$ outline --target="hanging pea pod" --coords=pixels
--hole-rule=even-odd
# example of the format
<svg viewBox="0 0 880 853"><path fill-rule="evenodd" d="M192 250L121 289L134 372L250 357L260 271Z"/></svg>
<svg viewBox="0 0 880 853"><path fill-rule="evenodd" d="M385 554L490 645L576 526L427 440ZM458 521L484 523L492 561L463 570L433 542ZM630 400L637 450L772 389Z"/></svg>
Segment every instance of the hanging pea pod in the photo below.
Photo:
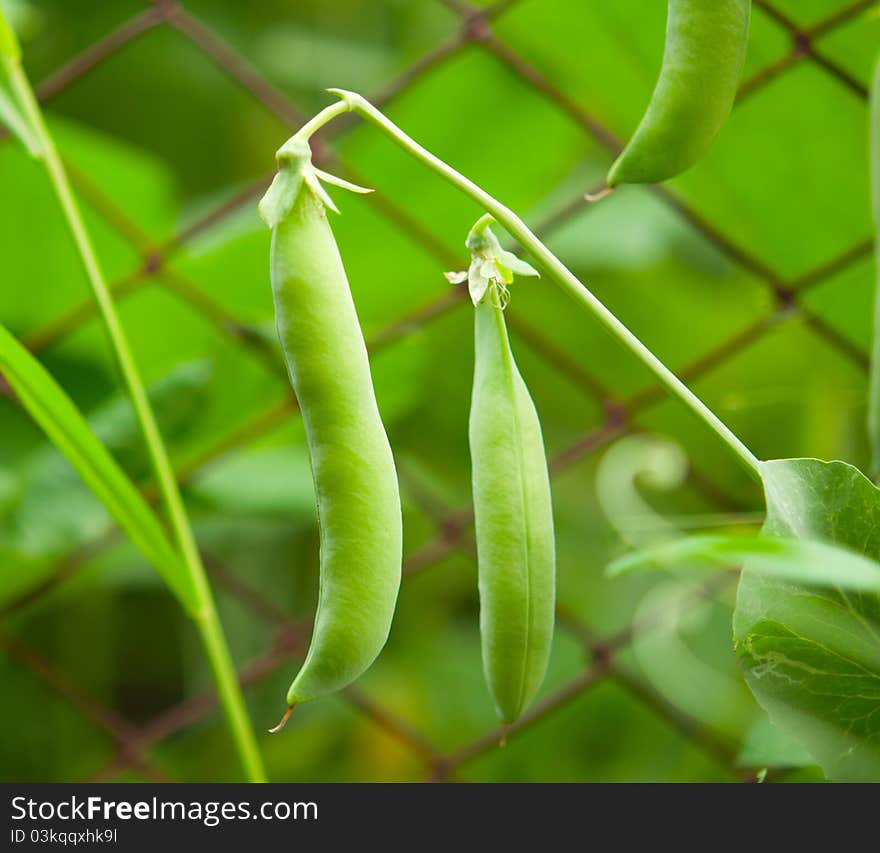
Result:
<svg viewBox="0 0 880 853"><path fill-rule="evenodd" d="M611 168L607 180L609 188L624 183L651 183L663 181L685 171L705 154L731 112L745 60L750 18L750 0L669 0L665 50L659 79L644 117L631 140Z"/></svg>
<svg viewBox="0 0 880 853"><path fill-rule="evenodd" d="M360 676L374 661L388 638L401 577L402 547L401 509L395 466L375 398L365 346L342 261L324 209L337 209L321 185L322 180L357 192L363 190L313 168L308 143L293 138L278 151L279 172L259 208L272 232L270 267L277 328L293 386L302 412L311 458L321 539L320 587L314 631L307 657L287 693L288 713L295 704L341 689Z"/></svg>
<svg viewBox="0 0 880 853"><path fill-rule="evenodd" d="M473 229L466 242L473 256L468 274L449 274L450 281L467 281L475 310L475 369L469 429L479 577L480 617L484 673L500 719L505 725L517 719L539 689L547 667L553 636L555 609L555 550L550 485L541 429L536 409L512 355L504 317L508 286L514 274L537 275L536 271L502 248L488 227L492 217L483 217Z"/></svg>

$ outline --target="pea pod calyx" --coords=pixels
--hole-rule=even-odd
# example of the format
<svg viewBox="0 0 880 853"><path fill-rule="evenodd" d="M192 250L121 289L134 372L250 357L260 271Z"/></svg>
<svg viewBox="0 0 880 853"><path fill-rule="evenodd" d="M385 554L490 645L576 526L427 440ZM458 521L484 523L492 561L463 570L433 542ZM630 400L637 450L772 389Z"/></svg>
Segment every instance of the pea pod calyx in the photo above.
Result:
<svg viewBox="0 0 880 853"><path fill-rule="evenodd" d="M360 194L372 193L372 189L362 187L319 169L313 165L311 149L307 141L293 136L276 151L278 170L269 188L259 203L259 213L269 228L274 228L291 212L301 189L306 187L324 205L336 213L340 213L332 199L323 187L324 182Z"/></svg>

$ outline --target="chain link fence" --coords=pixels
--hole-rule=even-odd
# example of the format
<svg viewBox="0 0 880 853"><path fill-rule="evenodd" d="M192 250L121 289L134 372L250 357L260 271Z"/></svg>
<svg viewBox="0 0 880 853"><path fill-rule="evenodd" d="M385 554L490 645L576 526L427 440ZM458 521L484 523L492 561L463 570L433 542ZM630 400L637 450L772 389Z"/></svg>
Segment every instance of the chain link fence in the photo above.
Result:
<svg viewBox="0 0 880 853"><path fill-rule="evenodd" d="M729 339L721 341L678 372L689 383L716 371L787 318L799 316L810 330L862 369L868 367L867 354L801 301L805 293L871 256L872 241L860 240L831 260L789 281L663 185L649 190L732 261L764 283L773 300L774 309ZM187 302L223 334L264 358L268 370L284 370L272 348L241 326L230 312L195 281L173 270L168 263L191 240L257 200L272 177L268 175L200 216L160 245L79 170L72 174L79 196L140 254L140 265L112 283L112 293L120 300L146 287L162 286ZM98 65L156 27L175 30L292 131L307 118L297 105L203 21L178 0L157 0L37 85L38 96L45 103L74 85ZM151 779L168 780L167 772L149 758L152 747L217 711L216 695L209 691L170 707L145 724L135 725L74 682L58 665L0 625L0 647L114 740L115 755L89 778L112 781L131 769ZM619 654L643 627L642 620L608 637L598 635L560 605L559 624L583 643L588 660L580 673L532 707L508 732L509 739L521 737L566 704L601 683L612 679L736 777L752 781L756 775L737 766L735 748L725 739L685 713L619 661ZM477 7L461 0L440 0L460 18L457 30L379 91L365 94L383 109L417 81L471 45L487 52L613 155L623 147L620 140L498 35L492 24L519 1L509 0ZM601 405L605 419L550 460L554 476L628 432L635 417L665 398L659 385L622 399L568 359L539 331L514 326L554 369L561 371ZM791 45L786 54L743 82L738 104L802 63L810 63L866 101L868 94L862 83L816 48L816 40L849 23L875 4L875 0L849 3L805 30L767 0L756 0L754 5L787 32ZM245 690L302 655L310 635L310 623L295 621L271 599L233 573L216 554L204 554L213 581L274 629L274 643L238 670ZM422 759L426 780L453 780L457 770L499 744L496 728L450 751L439 749L429 737L387 705L355 686L343 692L349 705ZM405 558L404 580L429 570L456 549L471 549L471 508L422 507L435 515L437 538ZM293 395L239 426L175 472L183 486L212 461L260 437L297 413ZM393 321L367 342L372 352L388 347L453 310L466 296L460 287ZM119 538L114 532L71 552L59 560L47 582L2 607L3 617L19 611L75 575L79 568ZM460 267L462 260L389 198L374 197L377 211L435 258L442 269ZM88 299L24 339L36 354L76 331L97 313L94 300ZM315 140L315 161L358 181L357 173L334 149L334 135L347 126L344 120ZM580 212L587 203L580 195L533 227L544 236ZM693 482L722 507L736 502L695 471ZM707 597L733 581L723 574L706 585Z"/></svg>

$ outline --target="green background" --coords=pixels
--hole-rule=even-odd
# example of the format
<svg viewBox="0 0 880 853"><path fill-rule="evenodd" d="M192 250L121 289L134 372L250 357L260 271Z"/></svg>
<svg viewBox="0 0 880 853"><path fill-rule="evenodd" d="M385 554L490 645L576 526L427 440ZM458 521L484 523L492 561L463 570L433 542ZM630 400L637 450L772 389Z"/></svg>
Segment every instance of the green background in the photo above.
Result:
<svg viewBox="0 0 880 853"><path fill-rule="evenodd" d="M519 0L486 10L438 0L191 1L169 4L1 0L21 36L29 77L45 84L47 116L72 175L141 370L150 386L208 565L272 780L735 780L768 762L768 741L785 752L780 765L805 763L767 730L733 662L730 622L734 583L715 583L708 594L675 576L605 580L604 566L642 533L633 518L609 523L597 500L597 471L623 495L629 450L602 461L606 448L625 432L653 432L677 441L691 462L687 480L671 491L646 490L649 502L683 526L754 523L762 498L723 445L679 405L656 392L650 375L546 280L515 282L508 314L516 356L541 416L554 479L561 623L536 718L501 750L480 664L475 560L466 518L470 487L466 436L472 365L472 311L441 275L468 264L462 241L479 210L368 127L348 120L322 134L325 167L378 190L367 198L333 191L343 215L332 218L372 358L377 395L400 469L408 572L387 650L350 693L299 707L284 735L268 736L304 649L316 595L318 548L305 439L272 336L267 233L255 211L278 146L303 119L329 102L326 86L350 87L377 100L407 132L519 212L578 276L718 413L759 457L815 456L866 465L865 394L874 282L867 159L867 87L880 40L877 5L836 0L779 0L755 5L743 94L707 159L662 189L627 186L592 207L581 194L598 189L617 148L638 123L660 66L666 5L662 0ZM0 777L10 780L234 780L239 772L194 632L149 566L111 531L106 515L16 405L0 399L0 731ZM149 489L149 473L83 273L42 170L7 138L0 142L0 320L29 344L85 411L126 469ZM817 769L780 771L781 779L821 779Z"/></svg>

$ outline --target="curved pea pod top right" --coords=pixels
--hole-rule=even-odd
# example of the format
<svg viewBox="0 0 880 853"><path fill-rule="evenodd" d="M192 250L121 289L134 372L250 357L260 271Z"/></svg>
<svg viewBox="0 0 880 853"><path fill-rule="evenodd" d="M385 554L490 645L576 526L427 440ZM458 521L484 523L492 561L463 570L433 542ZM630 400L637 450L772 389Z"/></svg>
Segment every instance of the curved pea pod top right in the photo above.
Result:
<svg viewBox="0 0 880 853"><path fill-rule="evenodd" d="M685 171L705 154L729 115L734 103L747 49L751 0L669 0L665 48L660 76L645 114L632 139L610 169L607 180L609 188L624 183L653 183L663 181Z"/></svg>

